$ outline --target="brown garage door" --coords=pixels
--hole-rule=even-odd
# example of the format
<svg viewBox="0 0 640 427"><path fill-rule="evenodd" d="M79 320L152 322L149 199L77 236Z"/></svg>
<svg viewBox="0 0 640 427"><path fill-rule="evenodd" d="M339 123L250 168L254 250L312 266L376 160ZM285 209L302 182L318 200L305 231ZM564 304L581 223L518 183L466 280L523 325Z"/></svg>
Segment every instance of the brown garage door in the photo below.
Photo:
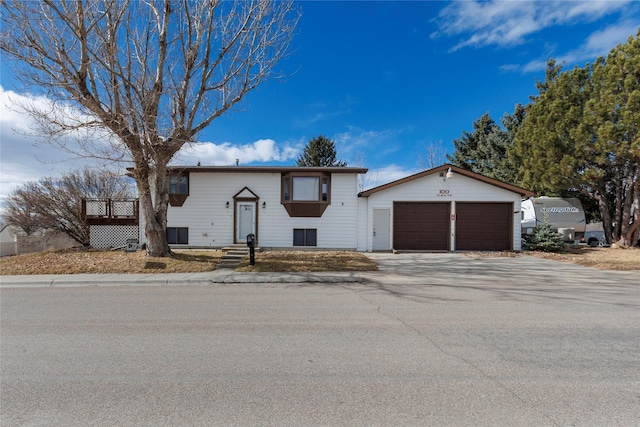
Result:
<svg viewBox="0 0 640 427"><path fill-rule="evenodd" d="M512 249L513 203L480 203L456 202L456 221L455 234L456 250L480 250L495 251Z"/></svg>
<svg viewBox="0 0 640 427"><path fill-rule="evenodd" d="M450 203L426 202L394 202L393 227L393 248L399 250L449 250L449 245Z"/></svg>

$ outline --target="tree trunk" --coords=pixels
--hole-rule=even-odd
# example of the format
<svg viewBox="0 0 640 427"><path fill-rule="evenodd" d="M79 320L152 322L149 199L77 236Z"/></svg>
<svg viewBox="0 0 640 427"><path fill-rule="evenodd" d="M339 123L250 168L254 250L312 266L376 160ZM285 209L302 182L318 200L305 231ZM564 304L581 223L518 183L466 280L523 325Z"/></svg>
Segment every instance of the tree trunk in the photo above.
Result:
<svg viewBox="0 0 640 427"><path fill-rule="evenodd" d="M167 242L165 231L165 226L158 220L158 216L155 211L150 193L146 193L141 197L140 206L145 223L144 230L146 239L147 253L148 256L157 257L164 257L171 256L171 251Z"/></svg>
<svg viewBox="0 0 640 427"><path fill-rule="evenodd" d="M168 202L168 198L167 191L158 191L157 179L153 191L150 181L156 178L157 173L151 173L149 166L139 161L138 166L134 171L140 202L141 215L144 220L144 231L146 240L147 252L147 256L160 257L168 257L172 254L166 238L166 225ZM166 165L161 173L166 175ZM154 192L155 197L152 197L152 191Z"/></svg>
<svg viewBox="0 0 640 427"><path fill-rule="evenodd" d="M612 222L611 215L607 198L603 195L601 195L596 198L597 199L601 216L606 239L608 243L613 242L612 227Z"/></svg>
<svg viewBox="0 0 640 427"><path fill-rule="evenodd" d="M622 247L634 246L638 241L638 234L640 231L640 214L639 210L640 202L640 187L637 179L638 175L638 167L631 169L627 178L630 183L627 187L626 192L624 196L625 200L621 224L621 234L618 243ZM630 213L634 210L633 217Z"/></svg>

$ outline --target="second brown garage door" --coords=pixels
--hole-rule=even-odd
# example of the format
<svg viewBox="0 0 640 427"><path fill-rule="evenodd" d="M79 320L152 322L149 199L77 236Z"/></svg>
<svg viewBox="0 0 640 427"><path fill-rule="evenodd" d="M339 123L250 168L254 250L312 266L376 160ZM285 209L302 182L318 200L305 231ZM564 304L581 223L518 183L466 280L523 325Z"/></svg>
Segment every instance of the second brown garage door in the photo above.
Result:
<svg viewBox="0 0 640 427"><path fill-rule="evenodd" d="M496 251L512 249L513 203L480 203L456 202L456 245L455 250L477 250Z"/></svg>
<svg viewBox="0 0 640 427"><path fill-rule="evenodd" d="M449 250L450 203L430 202L394 202L393 221L393 247L397 250Z"/></svg>

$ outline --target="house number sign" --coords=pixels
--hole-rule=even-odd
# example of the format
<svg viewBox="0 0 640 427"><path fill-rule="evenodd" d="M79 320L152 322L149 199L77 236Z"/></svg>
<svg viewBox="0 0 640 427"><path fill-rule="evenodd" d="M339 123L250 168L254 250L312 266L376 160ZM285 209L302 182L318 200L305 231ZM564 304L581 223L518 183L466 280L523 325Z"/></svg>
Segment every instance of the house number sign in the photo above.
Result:
<svg viewBox="0 0 640 427"><path fill-rule="evenodd" d="M440 189L437 195L437 197L452 197L449 190L445 189Z"/></svg>

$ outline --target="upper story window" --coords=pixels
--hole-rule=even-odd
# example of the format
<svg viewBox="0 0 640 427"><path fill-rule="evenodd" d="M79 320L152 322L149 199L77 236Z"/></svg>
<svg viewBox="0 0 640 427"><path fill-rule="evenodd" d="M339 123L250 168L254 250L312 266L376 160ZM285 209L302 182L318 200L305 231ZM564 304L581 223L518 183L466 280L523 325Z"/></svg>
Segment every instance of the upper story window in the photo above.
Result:
<svg viewBox="0 0 640 427"><path fill-rule="evenodd" d="M285 173L282 177L282 203L291 217L320 217L330 202L330 174L318 172L294 172Z"/></svg>
<svg viewBox="0 0 640 427"><path fill-rule="evenodd" d="M188 173L184 174L173 174L169 176L169 201L171 206L182 206L186 200L189 194L189 177Z"/></svg>
<svg viewBox="0 0 640 427"><path fill-rule="evenodd" d="M171 194L189 194L188 176L180 175L170 175L169 192Z"/></svg>
<svg viewBox="0 0 640 427"><path fill-rule="evenodd" d="M328 202L329 198L329 176L285 176L283 179L283 186L282 193L284 202Z"/></svg>

